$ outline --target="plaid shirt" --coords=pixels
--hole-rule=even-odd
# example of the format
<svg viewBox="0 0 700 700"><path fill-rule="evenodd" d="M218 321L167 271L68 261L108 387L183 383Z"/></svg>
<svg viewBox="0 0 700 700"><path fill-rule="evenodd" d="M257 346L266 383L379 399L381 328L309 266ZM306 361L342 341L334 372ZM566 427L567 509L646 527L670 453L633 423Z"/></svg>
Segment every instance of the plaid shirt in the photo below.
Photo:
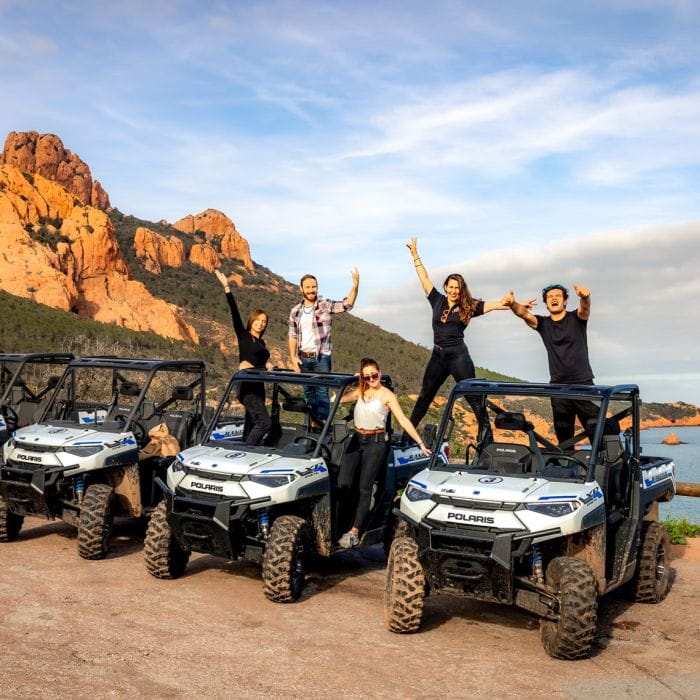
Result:
<svg viewBox="0 0 700 700"><path fill-rule="evenodd" d="M312 328L317 355L330 355L332 351L331 335L332 325L332 315L348 311L354 307L348 302L346 297L342 301L324 300L317 300L314 305L314 321ZM298 350L300 346L301 330L301 319L304 303L303 301L292 308L289 319L289 337L298 339Z"/></svg>

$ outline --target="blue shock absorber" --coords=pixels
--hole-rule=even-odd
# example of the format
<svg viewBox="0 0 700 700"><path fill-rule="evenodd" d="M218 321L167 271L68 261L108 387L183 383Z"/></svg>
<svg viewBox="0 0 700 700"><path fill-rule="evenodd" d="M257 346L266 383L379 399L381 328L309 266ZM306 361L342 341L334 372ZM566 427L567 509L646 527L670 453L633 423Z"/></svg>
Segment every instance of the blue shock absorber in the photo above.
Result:
<svg viewBox="0 0 700 700"><path fill-rule="evenodd" d="M267 508L262 508L259 513L259 523L260 531L264 539L267 539L269 532L269 513Z"/></svg>
<svg viewBox="0 0 700 700"><path fill-rule="evenodd" d="M76 501L81 504L83 499L85 488L85 479L83 474L79 474L74 477L74 490Z"/></svg>
<svg viewBox="0 0 700 700"><path fill-rule="evenodd" d="M539 545L532 545L532 576L536 583L540 584L544 584L544 575L541 551Z"/></svg>

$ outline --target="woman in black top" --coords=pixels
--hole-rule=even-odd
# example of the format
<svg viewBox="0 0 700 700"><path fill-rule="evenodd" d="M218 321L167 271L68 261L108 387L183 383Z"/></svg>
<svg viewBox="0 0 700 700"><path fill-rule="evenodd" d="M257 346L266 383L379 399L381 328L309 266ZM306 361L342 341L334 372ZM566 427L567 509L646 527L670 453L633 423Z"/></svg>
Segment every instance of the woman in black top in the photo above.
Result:
<svg viewBox="0 0 700 700"><path fill-rule="evenodd" d="M250 313L247 324L244 326L227 278L221 271L215 269L215 275L224 288L231 312L234 331L237 337L239 348L239 369L266 369L269 365L270 354L262 337L266 329L268 321L267 313L260 309L255 309ZM265 406L265 387L263 383L255 382L242 382L239 391L239 401L246 407L246 425L243 432L248 445L259 445L271 426L271 421Z"/></svg>
<svg viewBox="0 0 700 700"><path fill-rule="evenodd" d="M472 297L465 281L461 275L455 273L448 275L443 284L444 295L437 291L430 280L417 252L417 238L413 237L407 246L412 255L419 280L432 308L432 322L434 338L434 347L423 377L420 393L410 418L411 422L416 428L427 412L438 391L450 374L457 381L475 377L475 368L464 340L464 332L471 319L494 310L505 310L509 308L503 301L483 301ZM478 406L470 404L479 418Z"/></svg>

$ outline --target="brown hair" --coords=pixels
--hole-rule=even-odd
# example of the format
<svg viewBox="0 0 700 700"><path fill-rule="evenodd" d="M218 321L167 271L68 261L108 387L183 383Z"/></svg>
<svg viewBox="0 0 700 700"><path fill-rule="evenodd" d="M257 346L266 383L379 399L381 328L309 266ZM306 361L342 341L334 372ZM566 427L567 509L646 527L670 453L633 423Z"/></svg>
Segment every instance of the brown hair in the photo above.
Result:
<svg viewBox="0 0 700 700"><path fill-rule="evenodd" d="M307 279L312 279L317 282L317 279L314 275L310 274L305 274L301 279L299 284L300 288Z"/></svg>
<svg viewBox="0 0 700 700"><path fill-rule="evenodd" d="M246 331L250 332L253 322L263 314L269 322L269 318L267 312L258 308L254 309L250 312L246 326ZM266 329L260 334L261 338Z"/></svg>
<svg viewBox="0 0 700 700"><path fill-rule="evenodd" d="M451 273L445 280L443 284L443 290L445 289L449 281L453 280L457 282L460 288L459 298L458 302L459 308L459 314L460 320L463 324L467 325L471 319L477 304L477 300L472 297L467 284L461 274L455 273Z"/></svg>
<svg viewBox="0 0 700 700"><path fill-rule="evenodd" d="M359 379L359 390L360 396L364 399L365 392L369 388L369 384L365 380L363 376L363 370L368 367L375 367L379 373L381 371L380 367L377 361L371 358L364 357L360 360Z"/></svg>

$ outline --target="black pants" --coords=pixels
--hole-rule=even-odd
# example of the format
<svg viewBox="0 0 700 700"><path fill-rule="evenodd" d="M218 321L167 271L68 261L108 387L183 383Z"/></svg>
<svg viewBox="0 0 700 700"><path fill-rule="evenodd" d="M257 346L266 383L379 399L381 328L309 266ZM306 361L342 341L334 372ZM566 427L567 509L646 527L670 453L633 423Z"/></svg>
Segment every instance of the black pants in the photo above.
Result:
<svg viewBox="0 0 700 700"><path fill-rule="evenodd" d="M246 407L246 412L244 430L244 439L247 445L260 445L266 433L270 432L271 424L271 420L265 406L265 395L263 386L248 383L241 386L239 397L239 401Z"/></svg>
<svg viewBox="0 0 700 700"><path fill-rule="evenodd" d="M591 419L597 419L599 416L599 406L593 402L585 400L581 400L560 398L552 398L551 400L554 428L558 442L561 443L572 438L574 434L575 422L577 416L583 429L588 430L587 421ZM579 383L592 385L593 381L588 381ZM593 437L591 432L588 437Z"/></svg>
<svg viewBox="0 0 700 700"><path fill-rule="evenodd" d="M410 417L411 422L416 428L424 417L441 386L451 375L456 382L466 379L475 377L475 369L474 364L468 352L466 345L460 344L455 346L447 347L434 346L433 350L424 374L420 393ZM485 411L481 409L478 401L474 398L466 398L474 413L480 426L486 416Z"/></svg>
<svg viewBox="0 0 700 700"><path fill-rule="evenodd" d="M359 495L358 501L352 526L360 530L364 527L370 508L372 490L380 469L385 462L388 446L385 433L374 435L364 435L356 433L343 459L339 475L338 484L339 488L352 488L357 470L359 469L358 483Z"/></svg>

